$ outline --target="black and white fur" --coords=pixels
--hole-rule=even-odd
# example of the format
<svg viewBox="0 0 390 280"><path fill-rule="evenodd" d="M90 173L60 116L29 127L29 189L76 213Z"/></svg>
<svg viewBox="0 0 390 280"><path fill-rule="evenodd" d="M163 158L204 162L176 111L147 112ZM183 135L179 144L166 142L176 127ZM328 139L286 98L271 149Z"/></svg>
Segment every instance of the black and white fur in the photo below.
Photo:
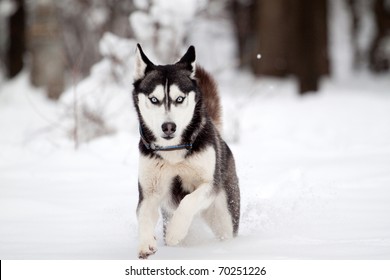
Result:
<svg viewBox="0 0 390 280"><path fill-rule="evenodd" d="M138 44L134 82L133 100L139 119L141 138L139 145L140 154L139 165L139 200L137 211L139 230L139 258L146 258L157 251L157 244L155 236L155 227L159 217L159 209L163 216L165 241L168 246L174 246L180 243L186 236L195 215L200 214L219 239L226 239L236 236L239 228L240 206L240 194L233 156L228 146L222 139L219 132L219 119L209 117L217 115L211 110L221 110L212 107L213 101L220 103L217 94L208 94L208 86L213 87L211 77L202 69L195 66L195 48L191 46L183 57L175 64L162 66L152 64ZM208 98L218 98L215 100L205 100Z"/></svg>

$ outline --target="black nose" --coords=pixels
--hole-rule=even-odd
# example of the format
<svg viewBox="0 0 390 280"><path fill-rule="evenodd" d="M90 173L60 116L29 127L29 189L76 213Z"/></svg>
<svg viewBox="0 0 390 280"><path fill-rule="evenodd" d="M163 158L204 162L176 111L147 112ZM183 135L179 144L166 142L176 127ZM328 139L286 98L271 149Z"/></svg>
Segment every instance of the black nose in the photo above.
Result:
<svg viewBox="0 0 390 280"><path fill-rule="evenodd" d="M162 130L167 136L171 136L176 130L176 124L172 122L167 122L162 124Z"/></svg>

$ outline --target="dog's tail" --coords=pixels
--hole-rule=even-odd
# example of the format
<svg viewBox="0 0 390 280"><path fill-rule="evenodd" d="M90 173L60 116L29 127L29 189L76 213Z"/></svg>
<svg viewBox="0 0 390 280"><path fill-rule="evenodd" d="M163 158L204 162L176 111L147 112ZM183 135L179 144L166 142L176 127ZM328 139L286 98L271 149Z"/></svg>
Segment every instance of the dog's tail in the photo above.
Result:
<svg viewBox="0 0 390 280"><path fill-rule="evenodd" d="M220 100L216 83L209 73L204 70L204 69L197 65L196 70L195 76L197 80L198 85L202 93L203 97L203 102L205 106L206 110L208 114L211 118L214 124L220 133L222 133L222 110Z"/></svg>

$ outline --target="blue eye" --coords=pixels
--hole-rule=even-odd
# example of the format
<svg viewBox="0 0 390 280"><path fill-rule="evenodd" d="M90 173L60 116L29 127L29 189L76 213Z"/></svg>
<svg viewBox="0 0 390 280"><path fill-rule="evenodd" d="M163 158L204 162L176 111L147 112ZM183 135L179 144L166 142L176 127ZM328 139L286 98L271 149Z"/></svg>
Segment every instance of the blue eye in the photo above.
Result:
<svg viewBox="0 0 390 280"><path fill-rule="evenodd" d="M152 104L158 104L159 102L157 98L156 97L152 97L150 98L149 98Z"/></svg>
<svg viewBox="0 0 390 280"><path fill-rule="evenodd" d="M183 103L183 102L185 98L181 96L180 96L176 99L176 103L180 104Z"/></svg>

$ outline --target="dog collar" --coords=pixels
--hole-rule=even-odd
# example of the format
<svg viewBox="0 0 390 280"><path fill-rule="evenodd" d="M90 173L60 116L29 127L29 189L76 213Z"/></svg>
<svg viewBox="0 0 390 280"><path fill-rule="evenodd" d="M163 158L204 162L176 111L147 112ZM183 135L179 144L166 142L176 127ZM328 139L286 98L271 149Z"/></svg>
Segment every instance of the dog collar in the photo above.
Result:
<svg viewBox="0 0 390 280"><path fill-rule="evenodd" d="M146 148L149 150L158 151L170 151L183 149L190 150L192 149L192 145L191 143L187 144L176 145L168 146L160 146L153 143L149 143L145 138L143 133L141 125L139 127L139 131L141 139L141 140Z"/></svg>

